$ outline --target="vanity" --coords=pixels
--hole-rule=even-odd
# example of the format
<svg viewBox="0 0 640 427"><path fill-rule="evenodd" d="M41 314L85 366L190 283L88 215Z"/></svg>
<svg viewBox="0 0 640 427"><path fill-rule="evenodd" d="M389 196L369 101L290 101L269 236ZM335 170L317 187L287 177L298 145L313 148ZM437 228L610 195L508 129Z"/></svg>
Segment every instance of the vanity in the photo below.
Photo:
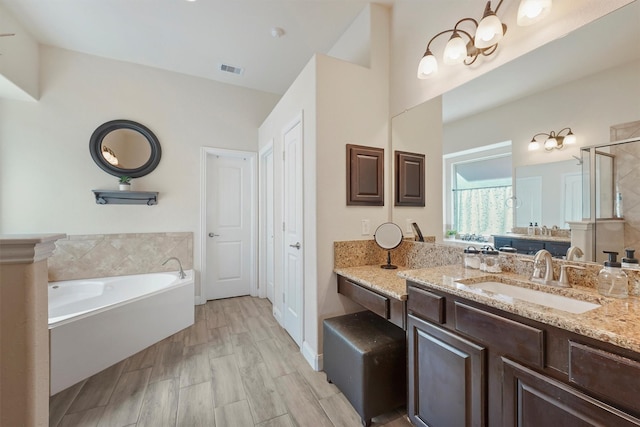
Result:
<svg viewBox="0 0 640 427"><path fill-rule="evenodd" d="M637 321L640 303L637 298L618 300L601 297L593 289L583 288L557 292L594 303L601 307L581 313L571 313L521 301L516 302L473 287L473 283L513 276L509 273L496 276L456 266L447 266L427 269L403 271L399 274L407 280L408 388L408 416L416 426L476 425L500 426L583 425L640 426L640 326Z"/></svg>
<svg viewBox="0 0 640 427"><path fill-rule="evenodd" d="M391 270L380 269L380 264L335 267L338 292L407 331L407 355L408 389L407 414L415 426L511 426L572 425L640 426L640 298L636 297L621 300L603 297L590 287L547 288L544 294L560 300L555 307L493 292L483 283L514 284L534 290L544 290L545 286L529 282L524 275L510 272L495 274L464 268L453 257L455 252L444 246L412 243L408 245L406 260L409 266Z"/></svg>

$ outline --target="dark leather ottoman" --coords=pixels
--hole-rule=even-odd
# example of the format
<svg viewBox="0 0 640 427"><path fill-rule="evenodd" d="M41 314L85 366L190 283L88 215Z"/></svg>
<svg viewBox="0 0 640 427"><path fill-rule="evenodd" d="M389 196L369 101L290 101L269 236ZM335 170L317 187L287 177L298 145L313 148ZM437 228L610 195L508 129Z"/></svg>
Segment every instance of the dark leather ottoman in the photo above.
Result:
<svg viewBox="0 0 640 427"><path fill-rule="evenodd" d="M323 323L323 364L327 379L338 387L361 417L363 425L369 426L372 418L406 404L406 362L406 337L404 331L381 317L368 311L326 319Z"/></svg>

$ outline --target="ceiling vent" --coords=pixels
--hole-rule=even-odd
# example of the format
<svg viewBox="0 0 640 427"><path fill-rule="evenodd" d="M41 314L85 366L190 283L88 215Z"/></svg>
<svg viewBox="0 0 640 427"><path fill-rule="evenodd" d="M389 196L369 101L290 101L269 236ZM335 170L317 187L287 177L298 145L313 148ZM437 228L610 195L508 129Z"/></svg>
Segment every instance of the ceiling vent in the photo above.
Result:
<svg viewBox="0 0 640 427"><path fill-rule="evenodd" d="M240 67L237 67L226 64L222 63L224 64L220 64L219 70L224 72L231 73L237 75L243 75L244 71L244 69Z"/></svg>

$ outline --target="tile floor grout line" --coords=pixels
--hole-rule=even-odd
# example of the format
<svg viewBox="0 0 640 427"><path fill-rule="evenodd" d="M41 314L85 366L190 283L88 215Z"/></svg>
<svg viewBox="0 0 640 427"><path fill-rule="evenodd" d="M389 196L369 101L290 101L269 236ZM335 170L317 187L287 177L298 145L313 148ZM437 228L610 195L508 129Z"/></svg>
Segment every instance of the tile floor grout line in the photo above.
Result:
<svg viewBox="0 0 640 427"><path fill-rule="evenodd" d="M295 374L307 390L312 402L317 403L330 425L337 427L353 427L343 425L337 426L334 421L359 418L338 389L326 389L318 382L323 380L307 363L286 332L275 320L271 303L252 297L240 297L225 300L211 301L197 307L193 325L153 345L124 361L113 384L105 405L85 408L83 414L67 412L85 392L100 393L100 390L85 390L89 379L85 380L71 396L60 396L65 399L57 402L59 421L49 427L58 427L82 416L96 417L95 409L103 408L100 414L92 425L97 425L102 419L107 420L118 409L108 405L114 400L114 394L127 366L138 366L133 372L151 368L140 398L141 402L137 410L136 422L126 427L141 427L149 422L149 413L143 410L153 384L170 380L172 389L166 391L167 396L161 397L154 396L149 405L163 405L154 409L172 417L164 420L164 425L171 427L191 427L179 424L182 410L182 419L199 420L209 426L216 426L225 412L222 408L242 402L246 402L245 410L249 411L254 427L265 425L281 427L288 426L307 427L304 420L295 420L280 387L276 387L276 381L288 375ZM271 398L280 399L285 412L256 423L258 411L253 405L263 403L272 404L270 400L260 400L260 394L251 396L246 381L257 381L252 375L262 375L240 369L240 357L246 363L258 364L256 355L266 370L264 380L273 381L272 390L265 384L266 392L277 394ZM235 388L244 392L244 399L228 402L216 409L212 360L232 356L238 372ZM210 409L189 405L189 397L195 395L181 392L204 383L209 383L210 397ZM411 427L403 411L393 410L372 422L374 427ZM197 374L198 364L189 366L184 360L206 351L209 371L208 380L202 382ZM185 371L193 373L194 366L196 383L181 386L181 378ZM329 400L342 399L348 404L344 407L332 406ZM253 346L255 354L240 353L249 345ZM216 328L209 328L208 324L215 315L215 320ZM155 352L152 358L145 359L143 352ZM157 375L155 381L151 381L154 369ZM202 335L203 324L206 336ZM218 329L214 335L209 332ZM64 419L72 414L74 418ZM261 329L251 331L251 327ZM155 399L161 399L159 404Z"/></svg>

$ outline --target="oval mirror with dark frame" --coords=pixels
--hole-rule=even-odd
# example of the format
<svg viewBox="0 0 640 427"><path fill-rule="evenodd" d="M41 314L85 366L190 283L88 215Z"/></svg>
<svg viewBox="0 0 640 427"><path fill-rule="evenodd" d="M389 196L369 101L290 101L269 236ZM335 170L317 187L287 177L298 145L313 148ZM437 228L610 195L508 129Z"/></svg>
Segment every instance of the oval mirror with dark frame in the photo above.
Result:
<svg viewBox="0 0 640 427"><path fill-rule="evenodd" d="M90 140L90 152L93 159L100 168L109 174L120 177L125 176L136 178L144 176L152 172L160 162L161 154L161 147L158 139L152 131L142 124L129 120L120 119L107 122L99 126L92 134Z"/></svg>

